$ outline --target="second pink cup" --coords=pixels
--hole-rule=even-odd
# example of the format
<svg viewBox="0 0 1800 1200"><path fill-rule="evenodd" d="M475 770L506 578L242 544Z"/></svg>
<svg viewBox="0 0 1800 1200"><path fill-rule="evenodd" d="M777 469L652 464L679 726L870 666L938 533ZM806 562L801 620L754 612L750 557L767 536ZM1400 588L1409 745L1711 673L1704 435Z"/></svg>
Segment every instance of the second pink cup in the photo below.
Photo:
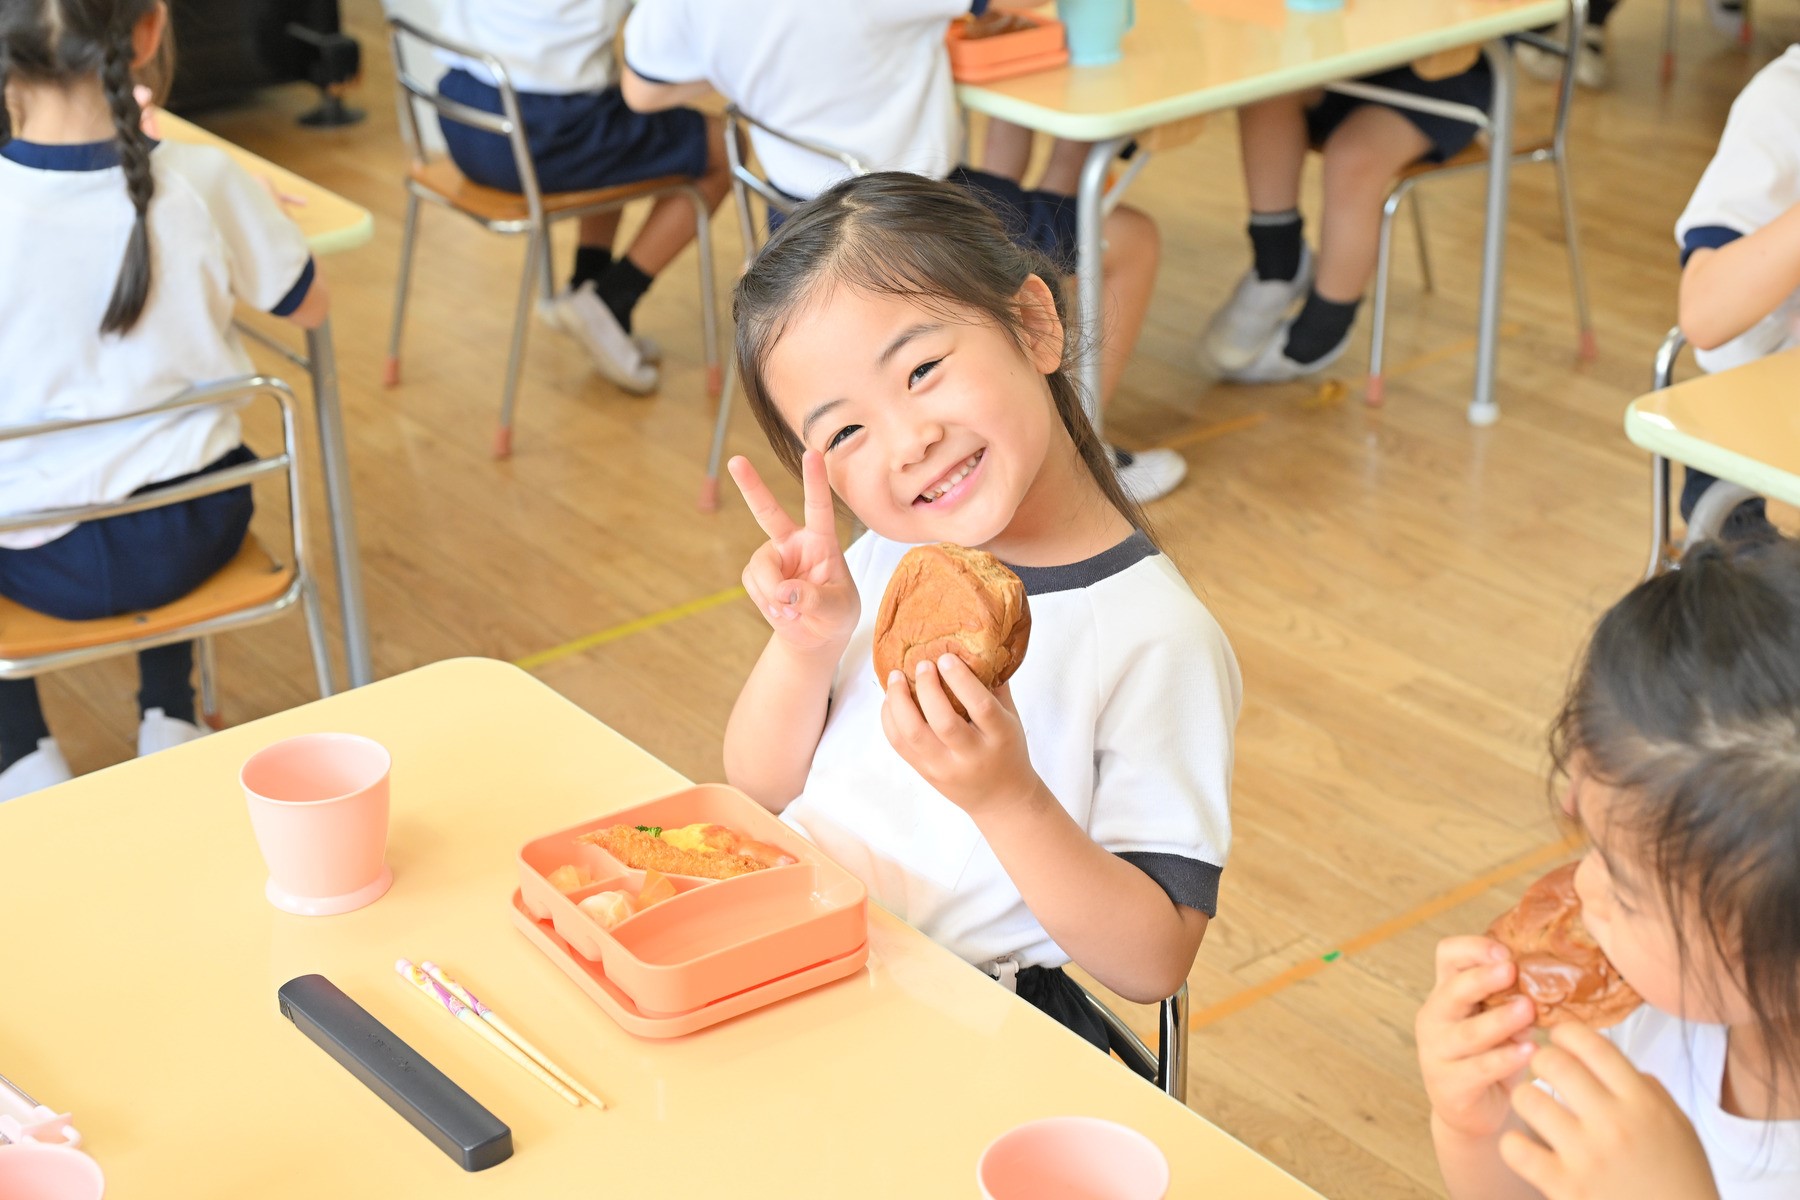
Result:
<svg viewBox="0 0 1800 1200"><path fill-rule="evenodd" d="M976 1168L983 1200L1163 1200L1170 1183L1170 1169L1160 1149L1145 1135L1117 1123L1093 1117L1071 1116L1037 1120L1008 1131L988 1146Z"/></svg>
<svg viewBox="0 0 1800 1200"><path fill-rule="evenodd" d="M265 894L278 909L302 915L335 915L372 903L387 891L393 879L385 860L391 756L378 742L355 734L321 733L288 738L259 751L246 762L240 774L255 837L270 872Z"/></svg>

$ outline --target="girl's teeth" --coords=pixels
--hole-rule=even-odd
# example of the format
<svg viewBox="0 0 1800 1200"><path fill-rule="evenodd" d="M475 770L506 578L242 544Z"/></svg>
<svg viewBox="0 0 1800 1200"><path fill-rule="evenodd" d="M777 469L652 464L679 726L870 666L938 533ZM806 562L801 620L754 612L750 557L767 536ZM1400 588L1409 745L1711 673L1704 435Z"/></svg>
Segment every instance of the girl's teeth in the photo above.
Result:
<svg viewBox="0 0 1800 1200"><path fill-rule="evenodd" d="M965 461L956 472L940 484L929 490L925 495L925 499L930 502L940 498L950 490L973 470L979 459L979 452Z"/></svg>

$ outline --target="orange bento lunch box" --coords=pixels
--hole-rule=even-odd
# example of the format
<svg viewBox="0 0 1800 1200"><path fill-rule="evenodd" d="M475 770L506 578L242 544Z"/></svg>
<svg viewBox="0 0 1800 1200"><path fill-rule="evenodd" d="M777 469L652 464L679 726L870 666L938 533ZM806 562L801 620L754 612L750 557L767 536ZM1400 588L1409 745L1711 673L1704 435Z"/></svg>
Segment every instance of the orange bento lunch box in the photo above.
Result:
<svg viewBox="0 0 1800 1200"><path fill-rule="evenodd" d="M984 37L967 38L965 21L959 19L951 22L946 37L953 77L958 82L975 84L988 83L1061 66L1068 61L1064 26L1055 18L1028 12L1014 12L1007 14L1020 24L1030 26Z"/></svg>
<svg viewBox="0 0 1800 1200"><path fill-rule="evenodd" d="M742 792L724 785L701 785L612 813L528 842L518 855L520 885L515 917L541 927L524 931L553 958L577 956L585 962L558 962L584 989L632 1031L651 1035L662 1017L672 1033L697 1029L694 1013L804 971L810 986L853 972L867 959L867 892L863 884ZM655 836L697 825L720 826L794 861L719 879L665 872L674 894L625 916L609 929L580 905L584 899L608 891L638 895L658 872L632 868L586 836L622 826ZM580 885L565 893L550 877L584 871ZM768 988L768 1001L793 993L793 988ZM744 1011L741 1001L718 1019Z"/></svg>

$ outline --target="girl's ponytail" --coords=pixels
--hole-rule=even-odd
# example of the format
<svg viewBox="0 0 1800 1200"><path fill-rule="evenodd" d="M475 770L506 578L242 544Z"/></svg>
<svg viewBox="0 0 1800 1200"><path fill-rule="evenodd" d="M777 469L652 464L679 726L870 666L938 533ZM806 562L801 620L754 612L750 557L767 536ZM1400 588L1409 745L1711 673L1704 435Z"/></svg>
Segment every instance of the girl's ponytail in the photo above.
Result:
<svg viewBox="0 0 1800 1200"><path fill-rule="evenodd" d="M114 290L101 325L102 333L126 333L135 325L145 305L151 284L151 253L147 222L148 209L154 192L154 179L150 159L151 144L141 127L142 114L134 93L134 82L131 71L132 49L132 26L120 22L106 39L100 73L119 145L121 161L135 216Z"/></svg>

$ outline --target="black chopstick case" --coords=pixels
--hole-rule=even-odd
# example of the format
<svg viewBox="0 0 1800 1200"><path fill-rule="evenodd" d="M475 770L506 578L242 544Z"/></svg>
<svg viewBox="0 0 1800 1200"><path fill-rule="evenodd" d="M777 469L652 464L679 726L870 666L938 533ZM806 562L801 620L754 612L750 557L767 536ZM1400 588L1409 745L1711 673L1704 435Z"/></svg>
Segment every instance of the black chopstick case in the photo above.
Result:
<svg viewBox="0 0 1800 1200"><path fill-rule="evenodd" d="M308 974L288 981L277 991L281 1013L339 1063L467 1171L480 1171L508 1159L513 1151L510 1128L322 975Z"/></svg>

